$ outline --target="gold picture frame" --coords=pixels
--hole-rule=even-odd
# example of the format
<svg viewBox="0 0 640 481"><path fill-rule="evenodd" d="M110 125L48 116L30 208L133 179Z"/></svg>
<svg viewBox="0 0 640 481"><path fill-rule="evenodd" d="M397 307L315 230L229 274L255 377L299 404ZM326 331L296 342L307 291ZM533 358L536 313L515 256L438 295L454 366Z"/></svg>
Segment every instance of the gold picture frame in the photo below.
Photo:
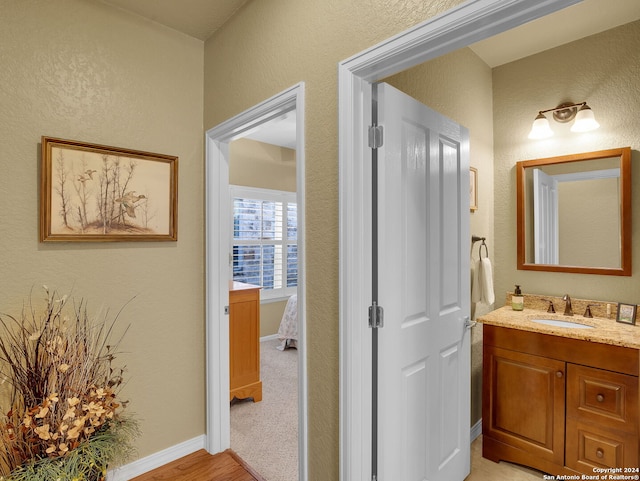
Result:
<svg viewBox="0 0 640 481"><path fill-rule="evenodd" d="M40 242L72 242L177 241L177 201L178 157L173 156L43 136L41 140L42 163L40 189Z"/></svg>
<svg viewBox="0 0 640 481"><path fill-rule="evenodd" d="M478 208L478 173L477 168L470 167L470 211L476 211Z"/></svg>

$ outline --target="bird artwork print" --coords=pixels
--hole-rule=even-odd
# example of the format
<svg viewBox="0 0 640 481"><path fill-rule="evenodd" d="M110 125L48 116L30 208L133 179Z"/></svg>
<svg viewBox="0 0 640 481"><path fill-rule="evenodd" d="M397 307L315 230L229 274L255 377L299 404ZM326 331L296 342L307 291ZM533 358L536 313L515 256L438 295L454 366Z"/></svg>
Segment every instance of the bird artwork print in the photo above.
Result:
<svg viewBox="0 0 640 481"><path fill-rule="evenodd" d="M78 181L83 183L89 180L93 180L93 174L97 171L95 170L88 169L77 177Z"/></svg>
<svg viewBox="0 0 640 481"><path fill-rule="evenodd" d="M41 220L41 240L104 241L116 241L135 240L152 236L154 240L174 240L176 196L177 157L128 150L113 147L44 138L43 149L43 198L46 203Z"/></svg>
<svg viewBox="0 0 640 481"><path fill-rule="evenodd" d="M137 207L137 203L142 200L147 198L145 195L136 195L134 191L130 191L121 197L116 199L115 198L115 202L120 204L125 211L128 216L132 218L136 218L135 208Z"/></svg>

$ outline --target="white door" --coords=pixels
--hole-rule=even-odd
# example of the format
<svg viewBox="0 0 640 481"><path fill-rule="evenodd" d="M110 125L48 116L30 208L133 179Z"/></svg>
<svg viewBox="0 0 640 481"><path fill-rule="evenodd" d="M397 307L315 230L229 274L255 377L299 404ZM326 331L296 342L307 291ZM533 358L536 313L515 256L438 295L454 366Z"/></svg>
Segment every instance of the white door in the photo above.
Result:
<svg viewBox="0 0 640 481"><path fill-rule="evenodd" d="M383 144L378 150L378 303L384 310L384 325L378 329L378 428L376 480L381 481L461 481L470 473L470 333L466 325L470 315L469 256L470 243L469 220L469 143L467 130L387 84L377 84L378 109L377 122L383 128Z"/></svg>
<svg viewBox="0 0 640 481"><path fill-rule="evenodd" d="M547 174L540 169L533 169L533 178L534 232L535 242L534 259L536 264L547 264L554 265L559 263L558 200L558 183L555 177Z"/></svg>

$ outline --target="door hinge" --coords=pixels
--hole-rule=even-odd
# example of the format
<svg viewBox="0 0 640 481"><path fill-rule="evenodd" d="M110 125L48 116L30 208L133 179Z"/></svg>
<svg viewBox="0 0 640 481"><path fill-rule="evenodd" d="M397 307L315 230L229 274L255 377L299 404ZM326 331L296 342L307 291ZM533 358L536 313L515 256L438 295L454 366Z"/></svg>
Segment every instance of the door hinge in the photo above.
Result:
<svg viewBox="0 0 640 481"><path fill-rule="evenodd" d="M375 149L382 147L383 143L383 126L379 125L373 125L369 127L368 135L369 139L368 143L370 148Z"/></svg>
<svg viewBox="0 0 640 481"><path fill-rule="evenodd" d="M383 310L382 306L378 306L375 300L369 308L369 328L382 328L384 323L383 320Z"/></svg>

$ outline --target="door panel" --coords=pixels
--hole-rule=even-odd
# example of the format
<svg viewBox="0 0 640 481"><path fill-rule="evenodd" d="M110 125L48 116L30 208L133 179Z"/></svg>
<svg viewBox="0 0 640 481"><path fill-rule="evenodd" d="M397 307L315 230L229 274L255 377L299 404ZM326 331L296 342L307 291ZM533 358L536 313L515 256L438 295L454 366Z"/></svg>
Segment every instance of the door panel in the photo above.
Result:
<svg viewBox="0 0 640 481"><path fill-rule="evenodd" d="M469 264L468 133L465 129L388 85L378 84L378 123L383 126L384 140L378 152L378 302L384 309L384 327L379 329L378 481L421 481L425 480L462 481L469 472L470 396L470 342L464 326L465 316L469 316Z"/></svg>
<svg viewBox="0 0 640 481"><path fill-rule="evenodd" d="M421 360L416 363L403 369L403 381L402 404L407 407L403 417L403 428L404 436L402 440L402 448L406 455L408 462L406 467L408 472L407 479L422 479L420 474L426 472L426 460L424 454L427 450L428 444L427 434L429 429L423 403L428 393L428 376L426 360Z"/></svg>
<svg viewBox="0 0 640 481"><path fill-rule="evenodd" d="M455 344L445 349L440 353L442 370L440 397L441 414L440 417L441 422L440 431L442 433L440 457L439 460L439 470L455 456L458 454L461 443L460 436L459 415L458 410L461 403L461 395L458 383L449 381L453 379L459 379L462 373L460 371L460 353L458 344Z"/></svg>
<svg viewBox="0 0 640 481"><path fill-rule="evenodd" d="M460 144L442 136L440 136L438 158L440 162L439 170L441 178L442 192L438 203L443 207L439 212L439 224L438 229L441 234L439 240L441 247L440 266L439 271L441 275L440 281L441 291L441 312L452 310L456 311L462 308L460 271L461 267L460 222L459 216L451 213L460 212L460 180L458 176L460 171L459 160Z"/></svg>

